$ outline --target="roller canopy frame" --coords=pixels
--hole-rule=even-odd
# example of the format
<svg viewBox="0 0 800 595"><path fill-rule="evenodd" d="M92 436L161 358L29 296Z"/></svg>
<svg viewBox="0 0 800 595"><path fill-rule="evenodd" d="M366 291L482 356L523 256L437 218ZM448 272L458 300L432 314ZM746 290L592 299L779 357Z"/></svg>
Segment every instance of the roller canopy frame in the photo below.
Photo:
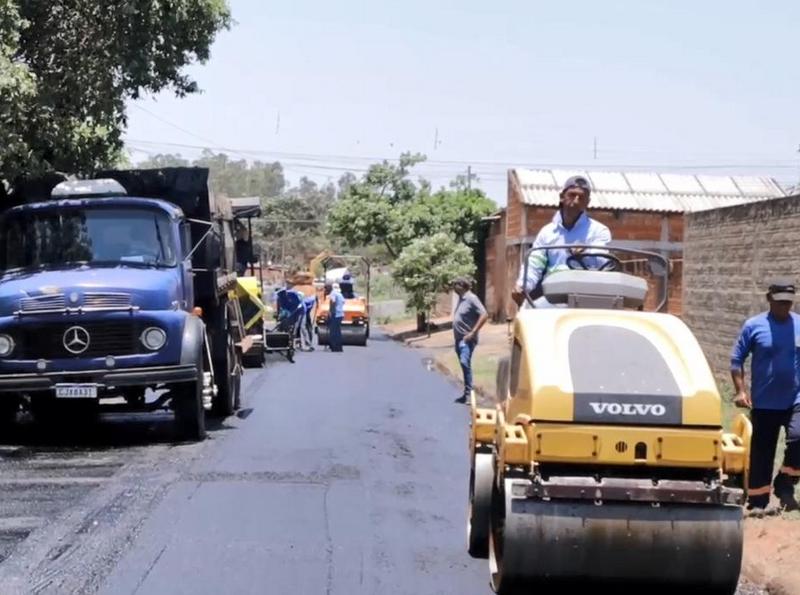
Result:
<svg viewBox="0 0 800 595"><path fill-rule="evenodd" d="M619 264L619 259L612 254L616 251L639 256L647 260L650 269L653 274L663 278L660 300L655 311L664 312L668 296L668 285L670 264L667 258L659 253L637 249L617 247L612 244L607 245L585 244L560 244L529 248L524 254L523 277L526 286L529 275L529 258L532 253L542 251L546 253L552 250L566 250L572 253L568 260L582 263L581 259L587 258L604 259L608 262ZM635 282L636 276L619 272L603 264L604 269L572 269L574 274L570 279L573 291L580 291L579 295L592 298L613 297L611 290L613 284L608 282L604 283L598 282L600 274L614 273L620 285L619 290L620 297L629 303L637 301L637 295L641 290L641 285ZM524 291L525 299L531 308L536 307L530 292ZM593 281L598 286L597 294L589 293ZM546 277L555 283L556 275ZM582 253L575 253L575 249L581 249ZM569 284L565 284L564 289L568 288ZM578 279L586 279L579 283ZM546 281L542 279L543 286ZM557 288L554 284L553 291Z"/></svg>

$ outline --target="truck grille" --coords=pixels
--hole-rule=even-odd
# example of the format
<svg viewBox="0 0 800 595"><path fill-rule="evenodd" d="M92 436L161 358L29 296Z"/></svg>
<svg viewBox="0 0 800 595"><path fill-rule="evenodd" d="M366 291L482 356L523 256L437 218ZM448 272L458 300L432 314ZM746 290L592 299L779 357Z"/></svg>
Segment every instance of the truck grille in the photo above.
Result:
<svg viewBox="0 0 800 595"><path fill-rule="evenodd" d="M15 336L18 346L16 357L22 359L84 358L131 355L143 352L139 337L143 329L140 325L127 322L88 322L84 323L63 323L43 325L27 325L19 329ZM83 328L89 334L89 344L85 351L78 354L71 353L64 345L64 335L67 330L75 326Z"/></svg>
<svg viewBox="0 0 800 595"><path fill-rule="evenodd" d="M129 310L132 306L131 294L123 293L108 293L88 292L83 295L82 303L67 305L65 295L49 295L26 298L22 298L19 303L19 312L25 314L32 314L46 312L60 312L68 309L81 310Z"/></svg>
<svg viewBox="0 0 800 595"><path fill-rule="evenodd" d="M62 310L66 307L64 295L45 295L34 297L24 298L20 299L19 308L21 312L28 313L44 312L54 310Z"/></svg>
<svg viewBox="0 0 800 595"><path fill-rule="evenodd" d="M85 293L83 299L83 308L126 309L131 306L131 295L123 293Z"/></svg>

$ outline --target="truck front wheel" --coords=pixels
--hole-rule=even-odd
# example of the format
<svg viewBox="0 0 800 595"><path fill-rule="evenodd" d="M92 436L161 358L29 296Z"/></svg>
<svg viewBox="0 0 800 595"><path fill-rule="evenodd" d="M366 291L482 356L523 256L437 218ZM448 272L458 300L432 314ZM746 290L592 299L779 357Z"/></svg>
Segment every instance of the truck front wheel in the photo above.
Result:
<svg viewBox="0 0 800 595"><path fill-rule="evenodd" d="M204 374L203 367L203 357L202 352L198 354L198 368L196 381L176 384L171 388L172 396L172 406L174 410L174 418L176 434L181 440L200 441L206 438L205 411L203 403Z"/></svg>

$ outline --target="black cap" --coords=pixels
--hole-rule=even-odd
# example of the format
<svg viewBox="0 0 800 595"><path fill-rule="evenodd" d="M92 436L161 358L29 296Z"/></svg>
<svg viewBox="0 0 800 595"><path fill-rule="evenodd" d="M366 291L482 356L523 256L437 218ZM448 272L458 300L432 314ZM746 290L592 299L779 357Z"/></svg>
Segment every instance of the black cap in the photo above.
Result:
<svg viewBox="0 0 800 595"><path fill-rule="evenodd" d="M768 292L774 301L794 301L795 297L795 285L790 279L784 278L777 278L770 281Z"/></svg>

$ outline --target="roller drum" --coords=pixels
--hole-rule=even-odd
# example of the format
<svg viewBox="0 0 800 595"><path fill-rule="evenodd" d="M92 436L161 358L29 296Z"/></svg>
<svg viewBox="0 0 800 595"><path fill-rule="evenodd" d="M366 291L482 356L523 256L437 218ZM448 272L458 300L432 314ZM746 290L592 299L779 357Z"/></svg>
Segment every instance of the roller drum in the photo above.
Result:
<svg viewBox="0 0 800 595"><path fill-rule="evenodd" d="M500 594L533 593L535 589L567 582L582 582L594 585L608 583L620 588L646 588L648 595L656 589L663 589L677 593L693 592L731 594L735 592L741 567L743 543L742 511L737 506L665 505L655 507L648 503L609 502L598 505L591 501L543 501L512 494L511 486L519 480L505 479L502 493L499 486L493 486L490 551L490 565L493 589Z"/></svg>
<svg viewBox="0 0 800 595"><path fill-rule="evenodd" d="M475 453L470 477L468 535L469 554L475 558L488 558L492 487L493 479L493 455L486 453Z"/></svg>

